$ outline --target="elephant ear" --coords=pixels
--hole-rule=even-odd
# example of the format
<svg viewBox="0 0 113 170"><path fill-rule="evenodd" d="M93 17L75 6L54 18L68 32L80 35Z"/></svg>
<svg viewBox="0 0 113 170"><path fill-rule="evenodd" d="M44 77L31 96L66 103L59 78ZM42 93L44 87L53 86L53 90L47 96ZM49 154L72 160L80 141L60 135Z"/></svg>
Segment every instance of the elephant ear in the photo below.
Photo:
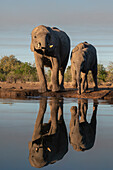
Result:
<svg viewBox="0 0 113 170"><path fill-rule="evenodd" d="M73 53L79 50L79 47L77 46L72 50L72 54Z"/></svg>
<svg viewBox="0 0 113 170"><path fill-rule="evenodd" d="M32 146L32 142L31 140L28 144L29 152Z"/></svg>
<svg viewBox="0 0 113 170"><path fill-rule="evenodd" d="M85 61L87 61L88 55L88 53L86 47L85 49L82 49L82 55L84 58L84 62L88 63Z"/></svg>
<svg viewBox="0 0 113 170"><path fill-rule="evenodd" d="M32 39L31 42L30 48L32 52L34 52L34 48L33 41Z"/></svg>

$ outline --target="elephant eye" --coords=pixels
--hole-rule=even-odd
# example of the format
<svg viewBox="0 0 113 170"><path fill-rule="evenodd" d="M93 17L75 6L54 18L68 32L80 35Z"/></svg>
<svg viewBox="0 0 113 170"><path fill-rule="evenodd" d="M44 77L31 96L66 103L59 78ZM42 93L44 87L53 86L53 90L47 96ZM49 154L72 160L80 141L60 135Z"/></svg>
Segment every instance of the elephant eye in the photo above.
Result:
<svg viewBox="0 0 113 170"><path fill-rule="evenodd" d="M34 36L34 38L37 38L37 36Z"/></svg>
<svg viewBox="0 0 113 170"><path fill-rule="evenodd" d="M36 146L35 151L38 152L39 150L38 146L37 148Z"/></svg>

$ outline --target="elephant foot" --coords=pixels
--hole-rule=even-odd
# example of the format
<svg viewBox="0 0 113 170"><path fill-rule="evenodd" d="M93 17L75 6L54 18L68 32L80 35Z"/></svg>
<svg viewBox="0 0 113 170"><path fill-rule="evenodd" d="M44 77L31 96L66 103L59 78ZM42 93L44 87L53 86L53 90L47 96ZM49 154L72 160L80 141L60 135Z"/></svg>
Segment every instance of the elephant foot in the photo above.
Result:
<svg viewBox="0 0 113 170"><path fill-rule="evenodd" d="M86 87L86 90L88 90L88 84Z"/></svg>
<svg viewBox="0 0 113 170"><path fill-rule="evenodd" d="M81 94L85 93L86 91L86 89L82 90L81 89Z"/></svg>
<svg viewBox="0 0 113 170"><path fill-rule="evenodd" d="M65 90L64 86L60 86L60 91L64 91Z"/></svg>
<svg viewBox="0 0 113 170"><path fill-rule="evenodd" d="M72 87L75 88L77 88L77 84L76 83L72 83Z"/></svg>
<svg viewBox="0 0 113 170"><path fill-rule="evenodd" d="M50 82L48 89L51 90L52 90L52 84Z"/></svg>
<svg viewBox="0 0 113 170"><path fill-rule="evenodd" d="M98 87L96 85L94 88L94 91L97 91L98 89Z"/></svg>
<svg viewBox="0 0 113 170"><path fill-rule="evenodd" d="M61 91L65 88L59 86L57 87L53 87L53 85L51 83L48 88L50 89L48 90L51 90L53 92Z"/></svg>
<svg viewBox="0 0 113 170"><path fill-rule="evenodd" d="M79 92L78 90L78 94L80 95L86 92L85 91L84 89L83 91Z"/></svg>
<svg viewBox="0 0 113 170"><path fill-rule="evenodd" d="M81 92L78 91L78 94L81 95Z"/></svg>
<svg viewBox="0 0 113 170"><path fill-rule="evenodd" d="M47 89L39 89L39 92L42 93L47 92L49 90Z"/></svg>
<svg viewBox="0 0 113 170"><path fill-rule="evenodd" d="M52 92L56 92L60 91L60 86L54 87L53 85Z"/></svg>

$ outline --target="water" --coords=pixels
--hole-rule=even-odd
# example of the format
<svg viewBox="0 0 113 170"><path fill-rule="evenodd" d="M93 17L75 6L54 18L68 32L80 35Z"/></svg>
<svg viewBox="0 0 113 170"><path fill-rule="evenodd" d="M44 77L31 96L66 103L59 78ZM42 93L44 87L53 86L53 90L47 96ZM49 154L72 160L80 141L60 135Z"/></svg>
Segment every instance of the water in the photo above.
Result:
<svg viewBox="0 0 113 170"><path fill-rule="evenodd" d="M106 101L100 100L96 101L84 99L59 98L40 98L37 100L18 100L0 99L0 152L1 150L0 159L0 170L18 170L22 169L27 170L36 169L31 166L39 167L43 166L44 169L68 169L72 170L77 169L81 170L85 169L89 170L92 169L105 169L109 170L113 169L112 155L113 151L113 105ZM41 123L43 118L43 123L47 123L50 118L50 112L51 114L51 124L45 124L45 126ZM87 124L91 122L92 115L93 115L92 124ZM40 159L43 160L43 164L40 163ZM57 117L58 110L59 108L59 117ZM77 111L75 115L74 108L76 112L76 110L77 107ZM77 122L79 122L79 126L77 126ZM80 118L82 122L80 124ZM39 153L41 155L38 157ZM43 152L44 154L44 159L43 156Z"/></svg>

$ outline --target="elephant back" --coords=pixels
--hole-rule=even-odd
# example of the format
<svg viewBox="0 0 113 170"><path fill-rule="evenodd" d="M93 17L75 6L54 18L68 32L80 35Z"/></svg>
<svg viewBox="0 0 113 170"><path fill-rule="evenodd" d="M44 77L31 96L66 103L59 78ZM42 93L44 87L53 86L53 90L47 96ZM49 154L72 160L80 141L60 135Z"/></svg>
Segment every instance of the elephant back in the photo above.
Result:
<svg viewBox="0 0 113 170"><path fill-rule="evenodd" d="M95 64L97 61L97 57L96 50L94 46L85 41L85 42L80 43L73 49L71 54L71 58L73 58L74 55L76 59L77 58L81 56L78 54L82 54L83 58L84 56L87 61L88 65L92 67L92 64Z"/></svg>
<svg viewBox="0 0 113 170"><path fill-rule="evenodd" d="M66 59L68 55L69 58L70 48L70 39L68 35L63 31L55 27L52 28L52 29L57 37L59 38L60 44L60 52L61 60L62 64Z"/></svg>
<svg viewBox="0 0 113 170"><path fill-rule="evenodd" d="M42 33L46 33L50 32L50 28L43 25L38 25L40 26L35 27L32 32L33 33L37 33L38 34L44 32Z"/></svg>

